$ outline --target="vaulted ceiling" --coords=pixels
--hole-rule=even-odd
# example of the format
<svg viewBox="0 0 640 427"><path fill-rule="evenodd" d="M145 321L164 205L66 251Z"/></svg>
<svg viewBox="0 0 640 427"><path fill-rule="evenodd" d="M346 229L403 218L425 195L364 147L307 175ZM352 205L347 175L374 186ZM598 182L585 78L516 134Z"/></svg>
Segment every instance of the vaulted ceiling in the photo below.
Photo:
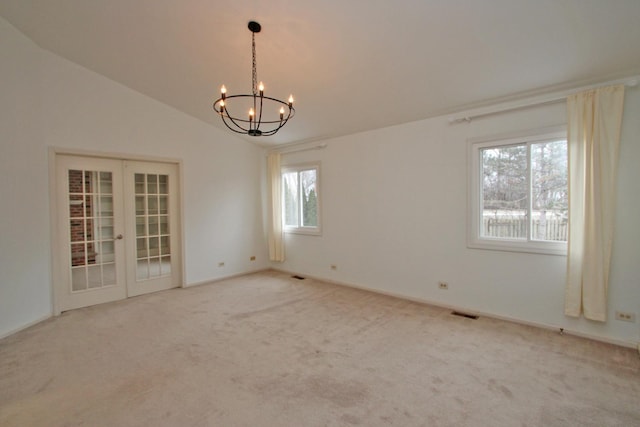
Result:
<svg viewBox="0 0 640 427"><path fill-rule="evenodd" d="M251 34L247 28L248 20L257 20L263 27L256 40L259 79L264 81L269 95L284 99L292 92L296 99L297 116L274 137L246 138L262 145L290 143L349 134L440 115L501 100L508 100L556 89L564 89L640 73L640 0L269 0L0 0L0 15L43 48L204 121L224 129L211 107L223 82L231 93L248 93L251 89Z"/></svg>

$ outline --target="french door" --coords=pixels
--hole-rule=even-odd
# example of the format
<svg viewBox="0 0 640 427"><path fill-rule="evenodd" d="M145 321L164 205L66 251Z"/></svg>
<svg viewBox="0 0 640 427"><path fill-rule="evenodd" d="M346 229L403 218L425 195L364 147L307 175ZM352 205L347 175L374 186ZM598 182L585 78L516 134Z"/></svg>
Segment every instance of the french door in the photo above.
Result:
<svg viewBox="0 0 640 427"><path fill-rule="evenodd" d="M56 155L57 240L54 256L54 288L57 312L122 299L131 296L177 287L181 282L180 235L178 212L178 181L177 164L131 161L68 155Z"/></svg>

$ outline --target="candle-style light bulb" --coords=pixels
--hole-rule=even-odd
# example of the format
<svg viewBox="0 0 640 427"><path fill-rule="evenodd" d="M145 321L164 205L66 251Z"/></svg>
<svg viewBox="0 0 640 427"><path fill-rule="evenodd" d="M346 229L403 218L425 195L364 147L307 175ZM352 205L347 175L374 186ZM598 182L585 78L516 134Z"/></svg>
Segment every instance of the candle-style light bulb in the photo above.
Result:
<svg viewBox="0 0 640 427"><path fill-rule="evenodd" d="M280 121L282 121L284 116L284 111L285 113L284 107L281 107L279 111L280 115Z"/></svg>
<svg viewBox="0 0 640 427"><path fill-rule="evenodd" d="M252 108L250 108L249 113L249 119L252 120L255 114L254 109Z"/></svg>
<svg viewBox="0 0 640 427"><path fill-rule="evenodd" d="M219 104L220 108L220 113L222 114L223 112L224 114L225 104L224 100L221 100Z"/></svg>
<svg viewBox="0 0 640 427"><path fill-rule="evenodd" d="M223 84L220 90L221 92L221 98L224 100L226 98L226 94L227 90L225 86Z"/></svg>
<svg viewBox="0 0 640 427"><path fill-rule="evenodd" d="M258 90L259 88L260 96L263 96L264 92L264 86L263 82L260 82L259 85Z"/></svg>
<svg viewBox="0 0 640 427"><path fill-rule="evenodd" d="M292 95L291 94L288 100L288 104L290 108L291 107L294 101L294 99Z"/></svg>

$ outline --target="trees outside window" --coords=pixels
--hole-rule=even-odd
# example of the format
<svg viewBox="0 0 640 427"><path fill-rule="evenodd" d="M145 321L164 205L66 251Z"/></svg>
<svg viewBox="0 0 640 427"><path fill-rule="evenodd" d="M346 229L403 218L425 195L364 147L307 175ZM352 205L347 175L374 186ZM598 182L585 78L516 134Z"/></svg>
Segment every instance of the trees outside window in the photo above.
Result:
<svg viewBox="0 0 640 427"><path fill-rule="evenodd" d="M536 252L558 254L565 253L568 233L568 187L566 131L548 133L498 140L470 142L470 158L471 170L469 247Z"/></svg>
<svg viewBox="0 0 640 427"><path fill-rule="evenodd" d="M290 166L283 168L282 174L283 182L283 219L285 231L312 234L319 234L320 230L319 211L319 165L306 165L304 166Z"/></svg>

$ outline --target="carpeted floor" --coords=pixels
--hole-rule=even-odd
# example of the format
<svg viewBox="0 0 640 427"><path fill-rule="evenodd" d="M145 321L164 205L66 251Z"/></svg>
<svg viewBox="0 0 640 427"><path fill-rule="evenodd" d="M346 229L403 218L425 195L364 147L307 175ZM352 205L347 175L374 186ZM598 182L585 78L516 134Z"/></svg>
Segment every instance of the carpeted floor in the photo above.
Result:
<svg viewBox="0 0 640 427"><path fill-rule="evenodd" d="M447 310L310 280L301 281L270 271L187 289L177 289L68 312L0 341L0 426L56 426L510 426L640 426L640 360L637 351L487 318L475 320L453 316Z"/></svg>

